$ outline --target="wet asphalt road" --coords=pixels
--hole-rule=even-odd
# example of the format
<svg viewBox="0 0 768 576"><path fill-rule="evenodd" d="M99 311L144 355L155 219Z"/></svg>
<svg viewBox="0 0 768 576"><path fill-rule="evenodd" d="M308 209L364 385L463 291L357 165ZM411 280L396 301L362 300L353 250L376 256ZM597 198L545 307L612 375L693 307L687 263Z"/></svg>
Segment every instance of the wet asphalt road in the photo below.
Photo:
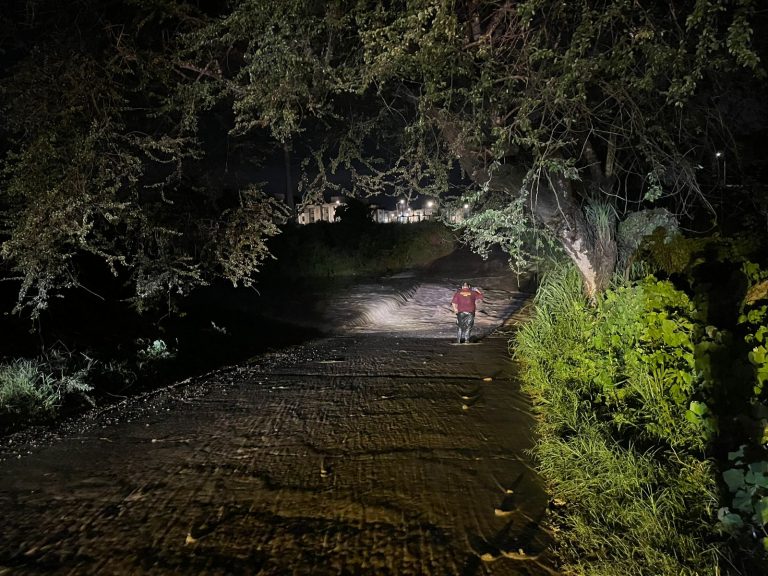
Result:
<svg viewBox="0 0 768 576"><path fill-rule="evenodd" d="M54 442L0 463L0 574L271 574L536 575L553 573L545 550L549 538L542 524L548 501L525 450L531 446L532 416L527 398L519 392L515 366L508 358L508 329L500 326L523 302L520 294L489 286L485 313L478 315L480 344L455 345L444 297L453 289L450 284L417 282L381 310L382 297L349 299L364 307L374 304L373 318L335 335L219 371L100 413Z"/></svg>

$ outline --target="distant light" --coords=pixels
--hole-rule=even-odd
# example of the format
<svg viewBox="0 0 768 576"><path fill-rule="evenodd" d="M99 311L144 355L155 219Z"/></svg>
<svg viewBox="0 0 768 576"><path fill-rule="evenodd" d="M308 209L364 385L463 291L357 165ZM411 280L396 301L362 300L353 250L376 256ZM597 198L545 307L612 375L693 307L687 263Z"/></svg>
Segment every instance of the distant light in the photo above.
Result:
<svg viewBox="0 0 768 576"><path fill-rule="evenodd" d="M719 158L722 157L723 153L721 151L717 151L715 155L717 157L715 158Z"/></svg>
<svg viewBox="0 0 768 576"><path fill-rule="evenodd" d="M340 202L338 199L335 203L337 204L335 205L339 205L340 203Z"/></svg>
<svg viewBox="0 0 768 576"><path fill-rule="evenodd" d="M465 203L463 207L465 208L463 209L467 209L469 208L469 204Z"/></svg>
<svg viewBox="0 0 768 576"><path fill-rule="evenodd" d="M429 208L433 207L433 201L429 201L428 200L427 205Z"/></svg>
<svg viewBox="0 0 768 576"><path fill-rule="evenodd" d="M404 199L400 199L399 202L399 204L404 204L405 202L405 200Z"/></svg>

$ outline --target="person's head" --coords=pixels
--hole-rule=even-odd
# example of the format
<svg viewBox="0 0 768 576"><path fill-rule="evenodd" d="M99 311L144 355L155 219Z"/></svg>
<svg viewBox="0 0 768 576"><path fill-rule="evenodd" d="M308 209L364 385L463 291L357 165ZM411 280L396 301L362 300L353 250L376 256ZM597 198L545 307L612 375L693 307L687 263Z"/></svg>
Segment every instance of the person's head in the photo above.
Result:
<svg viewBox="0 0 768 576"><path fill-rule="evenodd" d="M461 284L462 289L467 289L471 287L469 282L465 281Z"/></svg>

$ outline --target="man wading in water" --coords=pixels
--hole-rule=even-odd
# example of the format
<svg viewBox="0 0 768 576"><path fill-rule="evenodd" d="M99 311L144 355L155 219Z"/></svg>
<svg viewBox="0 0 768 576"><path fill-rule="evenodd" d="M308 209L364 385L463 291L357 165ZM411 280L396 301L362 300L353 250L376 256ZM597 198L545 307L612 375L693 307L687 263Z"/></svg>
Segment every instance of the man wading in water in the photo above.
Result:
<svg viewBox="0 0 768 576"><path fill-rule="evenodd" d="M478 288L472 288L469 283L465 281L459 290L454 294L451 305L453 312L457 314L457 324L458 330L457 339L458 343L469 343L470 335L474 322L477 301L481 301L483 297L482 291Z"/></svg>

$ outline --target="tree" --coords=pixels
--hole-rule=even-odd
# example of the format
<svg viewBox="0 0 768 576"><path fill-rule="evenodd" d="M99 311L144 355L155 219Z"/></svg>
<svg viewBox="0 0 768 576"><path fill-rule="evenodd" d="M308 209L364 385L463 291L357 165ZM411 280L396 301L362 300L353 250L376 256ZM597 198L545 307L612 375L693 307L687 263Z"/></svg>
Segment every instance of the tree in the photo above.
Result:
<svg viewBox="0 0 768 576"><path fill-rule="evenodd" d="M356 194L422 192L437 195L449 191L451 170L457 161L471 184L463 194L475 214L465 224L465 233L478 250L494 241L523 258L521 233L533 226L557 241L580 270L587 295L602 290L642 235L707 206L705 160L721 135L714 102L727 75L763 76L756 52L751 46L756 7L751 0L682 0L644 5L628 0L524 0L396 0L385 4L360 0L239 0L227 13L186 37L182 59L206 71L207 93L232 103L237 134L266 126L279 143L300 138L312 148L312 167L301 181L305 191L318 192L334 185L329 175L342 167L351 172Z"/></svg>
<svg viewBox="0 0 768 576"><path fill-rule="evenodd" d="M344 170L355 194L411 196L415 192L453 197L457 164L469 184L458 189L473 215L463 223L465 236L479 252L497 242L517 260L526 258L524 238L531 228L557 241L580 269L588 295L603 288L643 235L707 205L707 158L728 138L715 103L726 93L724 83L742 77L764 78L752 37L758 12L752 0L677 0L645 6L630 0L390 0L240 0L204 4L180 0L76 0L65 5L49 0L12 0L3 12L0 46L9 65L2 73L0 249L4 275L20 280L19 303L39 311L52 293L81 284L84 257L106 264L105 270L130 283L136 303L205 283L217 275L248 284L268 253L266 241L286 212L255 187L224 181L226 174L204 157L221 141L235 142L243 157L267 146L304 157L299 189L307 197L341 188L334 174Z"/></svg>
<svg viewBox="0 0 768 576"><path fill-rule="evenodd" d="M20 281L17 310L26 307L36 316L52 295L68 288L83 287L83 270L98 268L130 285L124 293L140 308L158 298L204 284L216 275L247 284L267 254L265 239L278 232L277 224L284 216L284 209L252 185L233 189L195 176L207 169L200 163L207 146L199 137L205 116L185 117L185 98L202 96L200 90L188 90L187 74L199 74L173 66L173 45L169 31L192 31L206 22L209 16L183 2L165 1L153 2L77 0L66 4L45 0L9 2L3 13L1 48L9 66L2 70L0 140L3 155L0 166L0 254L4 275Z"/></svg>
<svg viewBox="0 0 768 576"><path fill-rule="evenodd" d="M335 212L335 219L342 226L354 230L364 230L373 228L375 223L374 218L374 207L356 198L348 198L343 204L339 205Z"/></svg>

